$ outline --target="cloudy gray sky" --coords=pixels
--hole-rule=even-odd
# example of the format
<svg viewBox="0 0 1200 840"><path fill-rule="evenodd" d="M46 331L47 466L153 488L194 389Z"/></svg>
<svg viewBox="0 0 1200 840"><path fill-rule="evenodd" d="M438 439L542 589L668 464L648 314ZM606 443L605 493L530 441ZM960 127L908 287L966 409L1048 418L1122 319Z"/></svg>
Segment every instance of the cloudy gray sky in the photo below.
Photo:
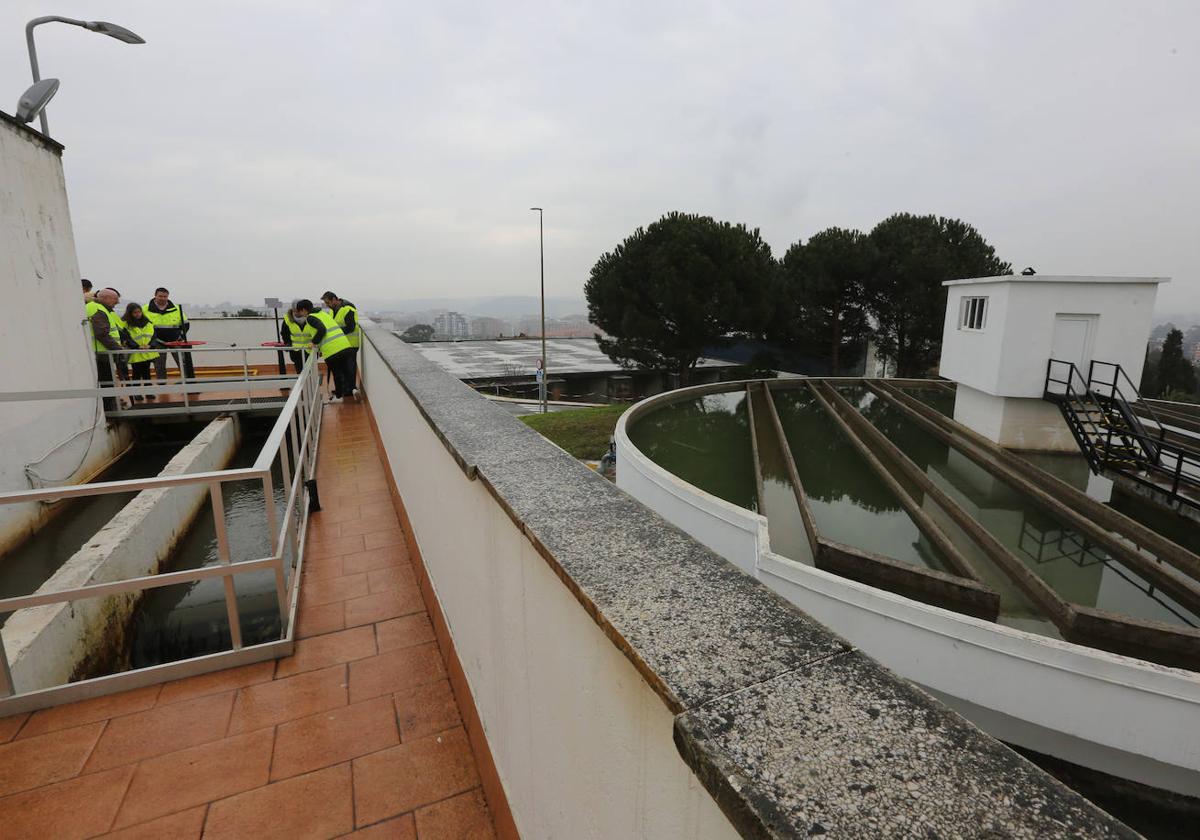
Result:
<svg viewBox="0 0 1200 840"><path fill-rule="evenodd" d="M132 292L165 282L182 301L245 301L337 289L356 299L537 293L537 230L530 204L546 207L547 292L577 296L594 260L634 228L676 208L760 227L776 252L828 225L868 228L893 211L934 212L970 220L1015 266L1062 273L1168 274L1176 279L1161 292L1159 310L1200 312L1200 125L1195 88L1200 75L1200 2L1133 2L737 2L325 2L286 0L16 1L0 8L0 72L9 111L28 82L23 21L47 13L112 20L138 31L149 43L135 48L74 28L50 24L37 30L43 75L61 77L62 87L49 110L52 134L67 146L65 162L80 259L86 275Z"/></svg>

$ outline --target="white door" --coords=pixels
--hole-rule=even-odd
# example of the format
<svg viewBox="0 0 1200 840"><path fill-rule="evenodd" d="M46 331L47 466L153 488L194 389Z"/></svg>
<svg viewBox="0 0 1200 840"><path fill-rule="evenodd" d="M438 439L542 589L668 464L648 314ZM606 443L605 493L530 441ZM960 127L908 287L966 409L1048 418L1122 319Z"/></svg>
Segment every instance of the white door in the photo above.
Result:
<svg viewBox="0 0 1200 840"><path fill-rule="evenodd" d="M1055 316L1051 355L1054 360L1074 363L1085 383L1088 376L1088 366L1091 360L1092 344L1098 319L1098 315L1066 314L1060 313ZM1054 374L1055 378L1066 379L1066 368L1056 364ZM1074 384L1077 390L1084 384L1077 380Z"/></svg>

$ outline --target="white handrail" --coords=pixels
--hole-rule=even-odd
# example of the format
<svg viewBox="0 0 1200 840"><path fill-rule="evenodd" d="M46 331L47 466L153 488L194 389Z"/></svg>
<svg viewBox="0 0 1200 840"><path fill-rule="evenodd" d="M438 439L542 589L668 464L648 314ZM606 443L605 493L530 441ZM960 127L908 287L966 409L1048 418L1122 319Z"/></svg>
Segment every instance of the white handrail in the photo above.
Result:
<svg viewBox="0 0 1200 840"><path fill-rule="evenodd" d="M233 647L222 655L235 656L243 649L234 577L266 569L274 570L279 603L282 640L291 640L294 629L289 624L291 601L286 583L284 565L289 545L293 548L288 566L292 573L292 592L297 592L308 512L302 507L305 479L315 473L315 456L319 441L322 403L315 356L310 356L300 374L289 382L292 391L252 467L187 474L0 493L0 505L83 497L202 484L207 484L217 535L219 561L217 565L0 599L0 611L8 612L45 605L144 590L220 577L224 580L226 610ZM221 486L230 481L261 480L271 553L268 557L236 562L231 558ZM4 645L0 635L0 714L4 714L5 702L20 696L15 690ZM288 490L284 516L278 532L272 466L277 455ZM96 679L101 691L115 691L139 681L138 670ZM204 661L206 671L222 654L192 658ZM54 696L55 688L35 691L40 697ZM73 683L71 693L77 695L79 683ZM290 429L292 450L288 451Z"/></svg>

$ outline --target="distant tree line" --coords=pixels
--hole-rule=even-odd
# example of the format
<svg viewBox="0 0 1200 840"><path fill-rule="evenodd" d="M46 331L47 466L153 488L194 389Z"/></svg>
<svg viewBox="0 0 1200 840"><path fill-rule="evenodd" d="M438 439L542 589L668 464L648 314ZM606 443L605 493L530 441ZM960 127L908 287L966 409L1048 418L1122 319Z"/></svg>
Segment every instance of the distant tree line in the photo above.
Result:
<svg viewBox="0 0 1200 840"><path fill-rule="evenodd" d="M802 351L835 371L871 337L879 354L893 362L899 376L916 376L928 372L939 359L946 296L942 281L1012 273L974 226L960 220L930 215L896 214L877 224L869 233L833 227L792 244L778 261L757 230L697 215L674 212L635 232L597 261L585 286L589 319L608 334L595 336L601 349L619 365L663 368L676 373L685 385L705 349L751 338Z"/></svg>

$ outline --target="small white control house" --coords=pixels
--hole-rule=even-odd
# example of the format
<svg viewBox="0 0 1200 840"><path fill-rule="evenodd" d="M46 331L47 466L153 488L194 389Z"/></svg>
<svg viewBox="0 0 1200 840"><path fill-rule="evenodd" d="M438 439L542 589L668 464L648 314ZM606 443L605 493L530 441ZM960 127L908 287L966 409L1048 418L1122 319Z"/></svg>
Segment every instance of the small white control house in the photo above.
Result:
<svg viewBox="0 0 1200 840"><path fill-rule="evenodd" d="M1118 363L1134 383L1140 382L1158 284L1168 278L1088 276L1008 275L949 281L940 374L958 383L954 419L1006 448L1072 452L1078 448L1056 405L1043 400L1049 359L1072 362L1086 380L1091 361ZM1108 379L1111 373L1098 371L1098 375Z"/></svg>

